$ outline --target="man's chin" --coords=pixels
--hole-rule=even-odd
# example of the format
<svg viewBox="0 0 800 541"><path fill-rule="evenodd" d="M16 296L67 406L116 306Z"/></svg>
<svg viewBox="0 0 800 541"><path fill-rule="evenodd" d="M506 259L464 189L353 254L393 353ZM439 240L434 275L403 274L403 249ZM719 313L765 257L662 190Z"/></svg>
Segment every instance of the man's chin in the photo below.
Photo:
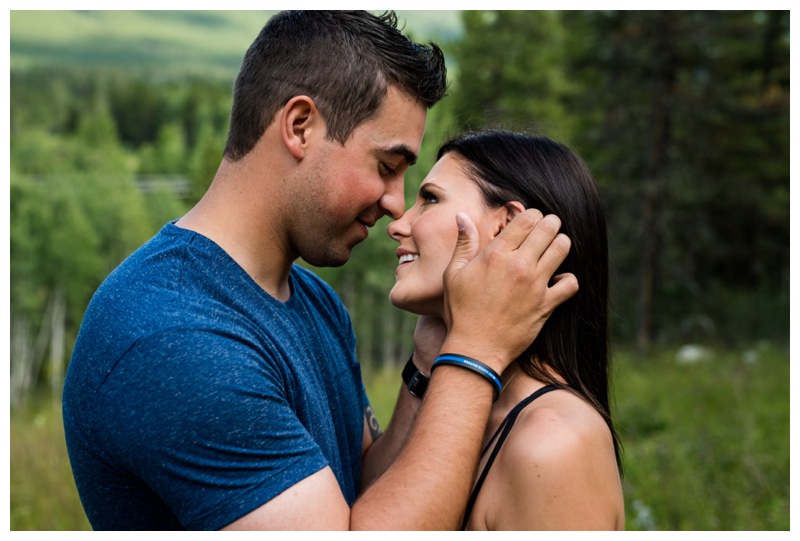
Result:
<svg viewBox="0 0 800 541"><path fill-rule="evenodd" d="M334 268L342 266L350 260L352 249L345 249L335 253L328 253L303 257L303 260L309 264L316 267L330 267Z"/></svg>
<svg viewBox="0 0 800 541"><path fill-rule="evenodd" d="M316 267L341 267L350 260L354 247L366 240L366 236L360 238L350 238L346 241L340 238L338 242L328 242L326 250L316 250L311 253L301 254L302 259L308 263Z"/></svg>

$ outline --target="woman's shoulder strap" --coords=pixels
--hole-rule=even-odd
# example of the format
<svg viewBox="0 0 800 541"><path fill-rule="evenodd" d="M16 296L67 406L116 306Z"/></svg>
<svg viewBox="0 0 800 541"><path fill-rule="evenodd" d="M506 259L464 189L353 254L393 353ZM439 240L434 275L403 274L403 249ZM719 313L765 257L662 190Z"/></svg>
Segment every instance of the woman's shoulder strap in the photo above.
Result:
<svg viewBox="0 0 800 541"><path fill-rule="evenodd" d="M515 405L507 415L485 447L481 455L485 454L493 441L499 436L497 443L485 465L469 499L462 524L461 530L465 529L478 494L493 463L499 451L511 430L520 412L531 403L541 396L549 392L559 389L559 387L552 385L548 385L539 389Z"/></svg>

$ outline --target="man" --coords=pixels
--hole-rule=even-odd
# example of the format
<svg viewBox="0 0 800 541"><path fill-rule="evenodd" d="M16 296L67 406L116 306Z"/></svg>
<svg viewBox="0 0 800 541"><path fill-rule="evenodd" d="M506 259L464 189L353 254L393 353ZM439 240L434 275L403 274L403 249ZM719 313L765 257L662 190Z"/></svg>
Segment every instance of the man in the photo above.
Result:
<svg viewBox="0 0 800 541"><path fill-rule="evenodd" d="M331 289L308 271L292 263L299 257L316 266L341 265L381 216L403 214L403 172L417 160L428 109L445 94L445 67L440 49L411 43L397 30L394 15L378 17L362 12L293 12L273 16L248 51L235 85L229 137L222 162L207 193L187 215L172 223L120 265L100 287L87 310L66 378L63 409L66 437L76 483L90 521L95 529L443 529L456 527L472 481L492 399L492 387L480 374L455 366L442 366L431 379L424 401L402 392L386 435L370 429L370 412L355 358L354 336L346 310ZM459 244L448 272L448 331L441 351L469 355L500 373L535 336L552 310L577 290L576 282L562 279L548 288L550 277L570 247L567 239L557 233L559 220L530 211L515 219L485 251L476 256L474 225L461 216Z"/></svg>

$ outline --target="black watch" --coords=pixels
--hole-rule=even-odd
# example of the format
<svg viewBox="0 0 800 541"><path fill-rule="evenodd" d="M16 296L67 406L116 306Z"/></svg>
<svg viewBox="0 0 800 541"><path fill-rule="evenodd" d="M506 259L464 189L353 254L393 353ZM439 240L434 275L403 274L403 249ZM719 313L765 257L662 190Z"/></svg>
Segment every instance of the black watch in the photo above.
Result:
<svg viewBox="0 0 800 541"><path fill-rule="evenodd" d="M419 398L423 398L428 386L429 380L430 378L417 369L413 362L413 354L412 354L405 366L402 373L403 380L407 386L410 393Z"/></svg>

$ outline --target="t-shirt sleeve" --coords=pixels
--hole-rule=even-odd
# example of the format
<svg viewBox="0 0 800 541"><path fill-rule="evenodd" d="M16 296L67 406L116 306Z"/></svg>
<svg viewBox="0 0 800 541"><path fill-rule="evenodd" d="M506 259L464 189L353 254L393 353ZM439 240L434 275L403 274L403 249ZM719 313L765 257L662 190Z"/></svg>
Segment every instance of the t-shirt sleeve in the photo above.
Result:
<svg viewBox="0 0 800 541"><path fill-rule="evenodd" d="M120 457L122 466L141 479L173 510L183 525L190 529L219 529L245 515L328 464L320 449L294 412L287 390L292 384L291 376L270 360L269 356L239 338L214 332L174 331L149 338L136 344L117 365L103 384L95 402L94 425L105 437L104 444L110 456Z"/></svg>

